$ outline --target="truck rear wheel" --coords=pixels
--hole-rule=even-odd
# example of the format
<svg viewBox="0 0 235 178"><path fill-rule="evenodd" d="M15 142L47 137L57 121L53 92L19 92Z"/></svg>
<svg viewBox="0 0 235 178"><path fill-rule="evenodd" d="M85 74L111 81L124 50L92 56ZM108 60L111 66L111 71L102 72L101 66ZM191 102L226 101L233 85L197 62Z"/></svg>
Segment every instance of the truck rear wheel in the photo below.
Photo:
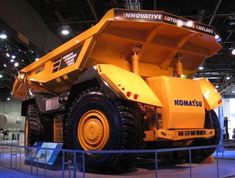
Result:
<svg viewBox="0 0 235 178"><path fill-rule="evenodd" d="M42 125L39 117L39 113L38 112L35 104L29 104L27 108L27 113L25 121L25 146L31 146L33 145L35 141L39 141L41 137L41 129Z"/></svg>
<svg viewBox="0 0 235 178"><path fill-rule="evenodd" d="M135 107L131 104L125 101L117 100L118 101L113 101L107 98L99 88L91 88L79 95L72 105L68 114L68 118L66 120L66 126L71 128L66 130L66 138L72 139L73 144L76 149L89 150L115 150L136 149L140 148L141 143L143 139L143 132L141 129L141 119ZM85 162L87 171L97 171L101 172L114 171L121 171L133 165L135 161L135 156L132 154L120 154L103 153L101 154L87 154Z"/></svg>
<svg viewBox="0 0 235 178"><path fill-rule="evenodd" d="M213 145L217 145L219 144L221 131L220 124L218 118L216 114L213 110L209 111L206 111L205 128L214 128L215 130L215 135L213 138L205 140L196 140L189 146L202 146ZM204 160L210 156L216 149L217 148L209 148L211 149L206 149L192 150L192 162L200 162Z"/></svg>

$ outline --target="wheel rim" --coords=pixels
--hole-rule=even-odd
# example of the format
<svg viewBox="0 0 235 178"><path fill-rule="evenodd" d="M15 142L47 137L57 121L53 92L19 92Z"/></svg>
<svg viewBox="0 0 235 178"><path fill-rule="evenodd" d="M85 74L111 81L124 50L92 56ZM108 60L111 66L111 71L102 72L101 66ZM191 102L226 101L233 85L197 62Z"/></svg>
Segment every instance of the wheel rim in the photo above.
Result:
<svg viewBox="0 0 235 178"><path fill-rule="evenodd" d="M77 136L79 140L81 147L85 150L102 150L108 141L110 130L108 121L105 115L101 112L97 110L91 110L83 114L78 124L77 131Z"/></svg>

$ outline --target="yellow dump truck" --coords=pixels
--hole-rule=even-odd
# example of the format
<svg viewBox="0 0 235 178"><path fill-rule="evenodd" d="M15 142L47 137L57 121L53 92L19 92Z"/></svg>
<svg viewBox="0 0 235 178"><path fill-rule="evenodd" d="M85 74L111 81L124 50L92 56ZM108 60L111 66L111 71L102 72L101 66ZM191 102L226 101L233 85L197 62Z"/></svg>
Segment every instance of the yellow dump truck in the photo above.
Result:
<svg viewBox="0 0 235 178"><path fill-rule="evenodd" d="M213 110L222 104L221 96L210 82L206 78L194 79L193 75L206 58L214 55L222 48L215 38L215 30L208 26L197 22L159 11L132 10L120 9L110 9L96 25L70 40L21 70L14 84L12 92L14 96L22 99L22 116L26 116L26 124L25 131L26 145L33 145L35 141L63 142L66 149L97 150L143 149L165 147L174 147L208 145L217 145L220 137L220 128L218 118ZM135 160L134 156L119 154L86 154L86 161L87 167L117 170L130 166ZM200 161L206 158L213 153L214 149L192 151L193 160Z"/></svg>

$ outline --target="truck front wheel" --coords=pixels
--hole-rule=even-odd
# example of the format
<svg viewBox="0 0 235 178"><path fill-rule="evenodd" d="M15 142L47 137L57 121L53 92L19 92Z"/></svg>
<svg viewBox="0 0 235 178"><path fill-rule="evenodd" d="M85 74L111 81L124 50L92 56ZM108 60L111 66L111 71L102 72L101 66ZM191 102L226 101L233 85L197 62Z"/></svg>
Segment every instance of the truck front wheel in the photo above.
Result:
<svg viewBox="0 0 235 178"><path fill-rule="evenodd" d="M213 128L215 131L215 136L208 140L195 140L192 144L191 146L202 146L213 145L217 145L219 144L221 131L220 124L218 118L216 114L213 110L209 111L206 111L205 126L205 128ZM207 148L209 149L204 149L192 150L192 161L195 162L200 162L204 160L212 154L217 149L215 148Z"/></svg>
<svg viewBox="0 0 235 178"><path fill-rule="evenodd" d="M114 101L107 98L99 88L91 88L88 89L77 97L71 106L69 111L66 125L71 128L65 130L71 130L70 137L72 140L73 144L76 149L89 150L117 150L136 149L140 148L143 138L143 132L141 129L141 119L136 106L125 101L121 100L116 100ZM106 172L109 171L121 171L133 165L135 161L135 157L133 154L111 153L96 153L98 154L88 153L85 160L86 166L86 170L90 171L97 170Z"/></svg>

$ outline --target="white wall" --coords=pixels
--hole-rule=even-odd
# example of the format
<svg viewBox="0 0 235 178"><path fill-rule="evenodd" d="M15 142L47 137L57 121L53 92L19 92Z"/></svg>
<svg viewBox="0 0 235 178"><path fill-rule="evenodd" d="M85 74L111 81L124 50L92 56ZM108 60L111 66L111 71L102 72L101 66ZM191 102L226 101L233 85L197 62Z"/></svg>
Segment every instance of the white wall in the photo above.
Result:
<svg viewBox="0 0 235 178"><path fill-rule="evenodd" d="M230 105L229 110L230 108L230 113L229 118L230 116L229 123L229 131L230 137L231 139L233 134L233 130L235 127L235 99L230 99Z"/></svg>
<svg viewBox="0 0 235 178"><path fill-rule="evenodd" d="M6 115L8 120L7 124L4 128L21 129L25 128L24 127L24 122L23 124L24 119L25 118L21 117L21 101L17 100L10 100L12 101L0 102L0 113L2 113ZM17 124L16 121L17 120L21 121L21 124ZM1 125L0 127L1 129Z"/></svg>
<svg viewBox="0 0 235 178"><path fill-rule="evenodd" d="M223 99L223 107L224 117L228 117L229 120L230 118L230 99Z"/></svg>
<svg viewBox="0 0 235 178"><path fill-rule="evenodd" d="M233 130L235 127L235 99L224 99L223 102L223 107L224 117L227 117L228 119L228 126L229 138L231 139L233 134Z"/></svg>

